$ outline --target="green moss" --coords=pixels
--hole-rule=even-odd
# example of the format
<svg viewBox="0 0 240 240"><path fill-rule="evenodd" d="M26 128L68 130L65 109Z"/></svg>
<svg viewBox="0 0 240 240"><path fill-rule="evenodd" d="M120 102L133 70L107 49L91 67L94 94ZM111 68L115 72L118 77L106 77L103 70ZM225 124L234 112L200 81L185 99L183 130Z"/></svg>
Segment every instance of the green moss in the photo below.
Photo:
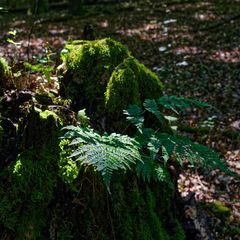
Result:
<svg viewBox="0 0 240 240"><path fill-rule="evenodd" d="M31 151L27 151L19 156L14 164L8 168L8 179L11 183L11 185L2 189L4 191L0 193L1 198L0 203L0 222L4 224L6 228L16 231L17 239L37 239L41 234L42 229L47 223L48 216L47 209L50 202L53 198L53 192L56 185L57 176L55 173L54 155L45 153L38 154Z"/></svg>
<svg viewBox="0 0 240 240"><path fill-rule="evenodd" d="M147 187L146 196L146 201L148 209L148 223L151 227L152 235L153 236L152 239L156 239L169 240L169 237L167 233L162 224L159 212L156 211L156 199L152 191L148 188Z"/></svg>
<svg viewBox="0 0 240 240"><path fill-rule="evenodd" d="M126 59L119 65L115 69L112 74L106 89L105 96L105 102L108 112L118 112L119 109L124 109L130 104L135 104L140 105L145 99L150 98L158 98L162 93L162 85L157 76L142 64L132 57Z"/></svg>
<svg viewBox="0 0 240 240"><path fill-rule="evenodd" d="M38 103L46 105L49 105L54 104L55 95L53 93L47 92L37 92L35 95L35 97L38 102Z"/></svg>
<svg viewBox="0 0 240 240"><path fill-rule="evenodd" d="M8 64L4 58L0 57L0 87L6 87L7 85L8 80L12 78L11 77L12 73L11 74L11 69Z"/></svg>
<svg viewBox="0 0 240 240"><path fill-rule="evenodd" d="M231 214L231 212L230 208L226 207L222 202L216 200L216 201L213 202L208 205L209 209L213 212L216 217L222 220L226 220Z"/></svg>
<svg viewBox="0 0 240 240"><path fill-rule="evenodd" d="M63 123L62 121L57 114L53 111L45 110L46 111L41 111L40 113L40 117L41 119L45 119L45 120L49 118L49 117L54 119L54 122L58 125L60 124L62 127Z"/></svg>
<svg viewBox="0 0 240 240"><path fill-rule="evenodd" d="M28 115L28 123L25 130L23 140L25 149L17 158L15 162L8 166L1 172L0 185L2 186L0 189L0 223L4 225L6 229L10 229L15 232L17 240L27 239L26 240L44 239L43 229L47 226L50 217L49 204L53 199L58 177L57 168L57 159L59 159L58 134L57 118L53 112L47 111L36 110ZM34 135L30 134L34 131Z"/></svg>
<svg viewBox="0 0 240 240"><path fill-rule="evenodd" d="M174 224L174 229L173 233L174 233L171 237L170 239L173 240L186 240L186 236L182 225L177 219L175 219Z"/></svg>
<svg viewBox="0 0 240 240"><path fill-rule="evenodd" d="M125 191L122 184L120 183L117 183L113 184L113 199L112 204L113 202L113 209L116 221L115 223L116 227L117 234L119 237L119 239L132 240L134 237L133 226L134 224L133 219L130 213L128 205L126 201L126 196Z"/></svg>
<svg viewBox="0 0 240 240"><path fill-rule="evenodd" d="M5 76L9 75L11 71L9 66L5 59L1 57L0 58L0 78L4 78Z"/></svg>
<svg viewBox="0 0 240 240"><path fill-rule="evenodd" d="M122 110L126 108L129 104L141 104L145 98L157 98L162 95L162 85L157 76L142 64L137 61L130 53L125 46L118 42L108 38L106 39L91 41L75 41L66 45L62 55L63 63L61 67L69 73L65 75L65 81L62 82L61 87L62 91L78 105L78 109L86 107L89 112L102 116L108 113L116 119L122 115Z"/></svg>
<svg viewBox="0 0 240 240"><path fill-rule="evenodd" d="M75 188L73 184L74 180L78 177L80 168L79 167L75 161L68 157L71 153L71 150L68 145L69 145L70 141L65 139L63 141L62 139L59 145L61 150L60 157L58 162L59 172L60 177L62 178L64 182L66 182L72 186L72 189L76 189Z"/></svg>

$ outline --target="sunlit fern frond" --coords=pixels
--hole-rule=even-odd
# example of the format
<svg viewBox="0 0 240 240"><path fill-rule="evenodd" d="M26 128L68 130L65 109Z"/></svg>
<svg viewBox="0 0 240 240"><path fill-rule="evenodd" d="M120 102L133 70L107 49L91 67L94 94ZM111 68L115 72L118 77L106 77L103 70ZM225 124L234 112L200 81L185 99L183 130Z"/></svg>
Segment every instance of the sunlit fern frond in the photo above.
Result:
<svg viewBox="0 0 240 240"><path fill-rule="evenodd" d="M63 137L72 139L70 146L76 146L74 152L69 156L79 162L81 165L88 166L93 166L102 176L104 182L109 192L110 190L110 184L113 172L119 170L126 170L131 168L131 165L141 160L141 156L139 151L140 147L139 143L129 136L113 133L109 135L107 134L101 135L89 128L84 128L71 126L63 128L67 131Z"/></svg>

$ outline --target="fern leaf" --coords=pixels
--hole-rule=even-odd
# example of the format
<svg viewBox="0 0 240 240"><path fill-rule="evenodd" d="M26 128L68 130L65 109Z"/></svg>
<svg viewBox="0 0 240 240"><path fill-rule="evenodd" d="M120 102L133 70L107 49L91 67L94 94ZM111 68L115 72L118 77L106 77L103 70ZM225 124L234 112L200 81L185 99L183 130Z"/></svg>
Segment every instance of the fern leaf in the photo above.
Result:
<svg viewBox="0 0 240 240"><path fill-rule="evenodd" d="M140 177L146 182L150 182L152 179L156 181L165 182L171 182L171 179L169 173L167 169L164 165L161 164L150 156L144 156L143 161L144 162L138 162L136 168L137 173L138 177Z"/></svg>
<svg viewBox="0 0 240 240"><path fill-rule="evenodd" d="M168 153L169 157L170 156L176 155L176 159L181 165L183 159L186 158L188 159L190 163L194 166L198 165L204 168L205 169L209 170L218 168L226 172L228 168L227 167L226 163L221 159L218 153L207 147L199 144L193 143L189 138L174 135L170 135L165 133L159 133L161 134L157 134L157 137Z"/></svg>
<svg viewBox="0 0 240 240"><path fill-rule="evenodd" d="M167 166L160 165L160 163L156 169L155 168L156 179L157 181L171 183L171 178L169 172L166 167Z"/></svg>
<svg viewBox="0 0 240 240"><path fill-rule="evenodd" d="M144 121L143 112L141 108L139 106L135 105L130 105L127 109L122 112L128 117L126 117L137 129L141 134L142 132Z"/></svg>
<svg viewBox="0 0 240 240"><path fill-rule="evenodd" d="M210 107L212 106L207 103L203 102L193 99L183 97L171 96L161 96L157 101L157 103L167 109L169 109L178 114L180 112L178 111L183 111L187 109L191 109L193 107L201 108L206 107Z"/></svg>
<svg viewBox="0 0 240 240"><path fill-rule="evenodd" d="M156 100L152 99L146 99L143 104L143 105L147 111L148 111L154 115L158 118L160 122L164 122L164 118L163 114L159 111L158 106Z"/></svg>
<svg viewBox="0 0 240 240"><path fill-rule="evenodd" d="M69 146L74 145L76 150L69 156L79 162L81 165L88 166L93 166L102 176L104 182L109 192L110 192L110 184L112 175L114 171L121 170L125 170L130 169L131 165L141 160L141 156L139 150L141 146L136 140L125 135L116 134L116 133L100 135L89 128L83 128L70 126L63 128L69 131L65 133L64 138L74 138Z"/></svg>

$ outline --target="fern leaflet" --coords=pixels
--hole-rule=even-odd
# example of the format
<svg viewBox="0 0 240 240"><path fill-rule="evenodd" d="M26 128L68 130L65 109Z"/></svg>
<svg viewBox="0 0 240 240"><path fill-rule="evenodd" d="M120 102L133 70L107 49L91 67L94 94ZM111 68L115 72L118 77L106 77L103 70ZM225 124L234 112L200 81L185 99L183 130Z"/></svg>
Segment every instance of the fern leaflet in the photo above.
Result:
<svg viewBox="0 0 240 240"><path fill-rule="evenodd" d="M143 112L141 108L139 106L135 105L130 105L127 109L122 112L128 117L126 117L137 129L141 134L144 122Z"/></svg>
<svg viewBox="0 0 240 240"><path fill-rule="evenodd" d="M143 105L147 111L151 112L154 116L155 115L160 122L164 122L164 116L159 110L156 100L152 99L146 99L143 104Z"/></svg>
<svg viewBox="0 0 240 240"><path fill-rule="evenodd" d="M198 165L204 168L205 169L210 170L218 168L225 172L228 170L227 165L220 157L218 153L217 153L213 150L205 146L198 144L194 143L189 139L185 137L175 135L171 135L164 133L158 133L157 137L166 150L169 156L175 156L177 161L181 164L183 160L185 158L194 166Z"/></svg>
<svg viewBox="0 0 240 240"><path fill-rule="evenodd" d="M185 98L186 97L168 96L163 96L156 100L158 104L167 109L169 109L178 114L180 113L177 111L182 111L186 109L191 109L192 107L196 107L200 108L205 107L212 107L208 103L202 102L195 99Z"/></svg>

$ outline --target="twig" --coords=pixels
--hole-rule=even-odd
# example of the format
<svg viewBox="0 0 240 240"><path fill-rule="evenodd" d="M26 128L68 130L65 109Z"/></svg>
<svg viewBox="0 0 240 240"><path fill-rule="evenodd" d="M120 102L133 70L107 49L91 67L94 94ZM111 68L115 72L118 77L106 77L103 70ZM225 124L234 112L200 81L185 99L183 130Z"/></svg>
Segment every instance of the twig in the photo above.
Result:
<svg viewBox="0 0 240 240"><path fill-rule="evenodd" d="M35 23L37 14L39 1L37 0L35 0L35 5L34 14L32 18L32 21L30 23L30 28L28 36L27 54L27 59L29 63L30 60L30 44L32 35L34 28Z"/></svg>

